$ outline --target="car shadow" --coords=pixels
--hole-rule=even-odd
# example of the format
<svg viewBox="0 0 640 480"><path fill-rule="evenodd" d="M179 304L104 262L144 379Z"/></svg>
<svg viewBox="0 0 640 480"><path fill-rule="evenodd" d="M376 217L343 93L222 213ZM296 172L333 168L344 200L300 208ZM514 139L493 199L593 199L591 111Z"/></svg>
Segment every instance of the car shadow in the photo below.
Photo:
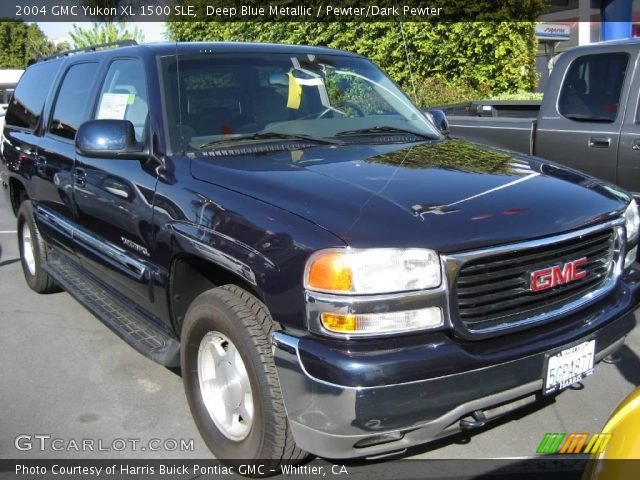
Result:
<svg viewBox="0 0 640 480"><path fill-rule="evenodd" d="M19 262L19 259L15 258L17 259L13 259L0 262L0 267L2 267L13 264Z"/></svg>
<svg viewBox="0 0 640 480"><path fill-rule="evenodd" d="M536 402L525 406L489 422L484 426L471 430L467 430L421 445L411 447L402 452L395 454L384 456L378 459L368 459L340 460L337 463L355 467L388 462L391 460L399 460L431 452L452 444L459 444L463 445L471 442L475 436L510 422L526 417L555 403L555 396L539 397ZM328 459L327 461L335 463Z"/></svg>
<svg viewBox="0 0 640 480"><path fill-rule="evenodd" d="M624 345L615 353L620 355L620 361L615 365L626 380L636 386L640 386L640 359L636 353L627 345Z"/></svg>
<svg viewBox="0 0 640 480"><path fill-rule="evenodd" d="M536 402L494 420L483 427L468 431L464 431L424 445L412 447L401 453L383 456L375 459L325 459L319 460L329 463L332 467L344 465L351 473L365 475L369 472L378 478L395 478L399 480L430 478L446 479L503 480L514 478L521 480L577 480L581 478L588 460L582 457L538 456L533 450L529 458L479 459L451 458L441 458L415 459L410 457L430 452L452 444L469 444L475 436L485 431L530 415L555 403L555 396L539 398ZM309 457L306 462L312 462L320 459Z"/></svg>

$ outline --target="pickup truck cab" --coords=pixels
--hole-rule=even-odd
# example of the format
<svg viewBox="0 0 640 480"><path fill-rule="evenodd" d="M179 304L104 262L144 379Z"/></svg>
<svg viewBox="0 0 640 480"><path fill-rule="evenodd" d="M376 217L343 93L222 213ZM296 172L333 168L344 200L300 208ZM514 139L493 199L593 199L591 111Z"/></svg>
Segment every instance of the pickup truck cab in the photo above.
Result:
<svg viewBox="0 0 640 480"><path fill-rule="evenodd" d="M547 85L537 118L493 117L459 115L460 109L444 109L445 113L454 113L448 117L452 136L483 144L490 145L530 154L557 162L618 185L640 197L640 71L637 67L640 45L638 39L606 42L573 48L563 53L557 61ZM473 112L472 115L479 115L495 109L486 105L486 112ZM534 102L528 102L527 107L534 108Z"/></svg>
<svg viewBox="0 0 640 480"><path fill-rule="evenodd" d="M300 46L232 43L126 44L42 60L27 69L11 101L3 134L0 181L14 208L24 276L31 289L43 293L65 289L137 350L163 365L181 367L187 399L203 439L219 459L245 458L296 462L309 453L332 458L379 456L484 424L545 395L552 395L592 373L597 362L620 346L632 328L640 294L640 274L634 261L638 240L638 210L630 194L613 185L535 158L447 139L389 78L365 58L344 51Z"/></svg>

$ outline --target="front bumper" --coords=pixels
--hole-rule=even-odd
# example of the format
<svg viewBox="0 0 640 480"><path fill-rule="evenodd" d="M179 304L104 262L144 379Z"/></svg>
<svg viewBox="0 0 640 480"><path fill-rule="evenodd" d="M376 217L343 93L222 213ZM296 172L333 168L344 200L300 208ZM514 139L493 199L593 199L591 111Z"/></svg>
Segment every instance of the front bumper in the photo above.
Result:
<svg viewBox="0 0 640 480"><path fill-rule="evenodd" d="M634 311L639 301L640 272L633 269L624 276L617 288L603 299L550 324L494 339L472 342L449 338L441 331L422 338L388 339L384 344L372 343L368 349L358 342L343 343L341 349L336 341L311 337L295 337L282 332L273 333L274 357L292 432L299 447L319 456L330 458L349 458L373 456L428 442L460 431L460 419L480 425L476 418L469 418L473 412L481 411L487 421L534 401L541 395L546 355L590 338L596 339L596 362L623 345L625 335L635 326ZM415 342L401 348L401 342Z"/></svg>

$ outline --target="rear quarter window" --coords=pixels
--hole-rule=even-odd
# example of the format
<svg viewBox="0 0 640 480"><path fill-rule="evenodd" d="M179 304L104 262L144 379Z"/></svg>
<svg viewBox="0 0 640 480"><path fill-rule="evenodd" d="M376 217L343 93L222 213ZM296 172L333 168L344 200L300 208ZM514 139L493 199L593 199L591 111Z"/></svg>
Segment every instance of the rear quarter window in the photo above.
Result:
<svg viewBox="0 0 640 480"><path fill-rule="evenodd" d="M43 62L31 66L23 74L17 86L13 96L9 104L5 119L7 125L33 130L38 126L46 98L58 71L60 67L60 62Z"/></svg>

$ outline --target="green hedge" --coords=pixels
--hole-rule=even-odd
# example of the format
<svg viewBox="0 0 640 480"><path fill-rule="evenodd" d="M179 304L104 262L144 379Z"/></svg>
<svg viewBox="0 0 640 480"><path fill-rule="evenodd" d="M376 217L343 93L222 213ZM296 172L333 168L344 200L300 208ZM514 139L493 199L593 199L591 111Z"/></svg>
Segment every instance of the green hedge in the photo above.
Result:
<svg viewBox="0 0 640 480"><path fill-rule="evenodd" d="M249 41L317 45L348 50L368 57L381 67L411 95L413 91L407 55L414 75L417 102L423 106L477 99L496 94L532 91L536 86L535 55L537 46L534 35L534 22L509 22L404 23L405 48L401 23L370 23L252 22L217 23L213 22L171 22L167 24L167 33L172 40Z"/></svg>

